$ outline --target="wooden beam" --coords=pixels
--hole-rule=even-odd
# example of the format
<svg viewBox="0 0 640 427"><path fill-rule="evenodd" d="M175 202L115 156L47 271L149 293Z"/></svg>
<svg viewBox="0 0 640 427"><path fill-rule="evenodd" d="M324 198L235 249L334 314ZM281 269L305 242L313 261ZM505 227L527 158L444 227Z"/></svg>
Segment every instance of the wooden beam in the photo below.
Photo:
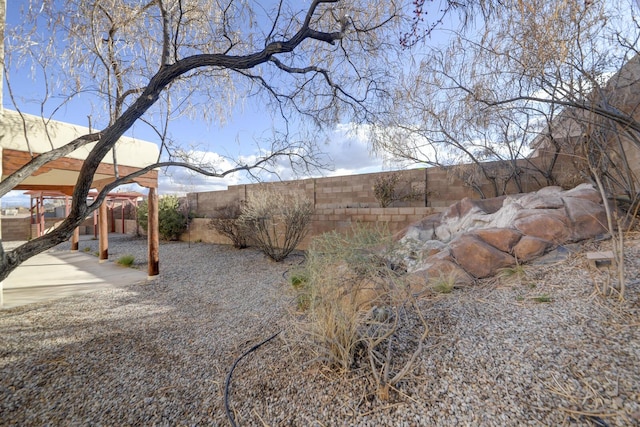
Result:
<svg viewBox="0 0 640 427"><path fill-rule="evenodd" d="M6 176L12 174L31 160L31 155L27 152L8 149L4 149L2 155L2 173ZM54 169L79 172L84 162L84 160L64 157L49 162L31 175L36 176L48 172ZM114 168L113 164L105 163L100 163L96 171L96 174L115 176ZM118 165L118 169L120 176L125 176L142 169L135 167ZM148 172L136 179L157 181L158 172L154 170Z"/></svg>
<svg viewBox="0 0 640 427"><path fill-rule="evenodd" d="M105 179L97 180L93 180L91 187L96 189L100 192L106 185L110 184L115 181L115 178L107 178Z"/></svg>
<svg viewBox="0 0 640 427"><path fill-rule="evenodd" d="M158 205L158 196L155 188L150 188L148 196L148 225L147 229L148 233L148 277L150 278L159 275L159 228Z"/></svg>
<svg viewBox="0 0 640 427"><path fill-rule="evenodd" d="M13 189L16 190L23 190L28 191L26 190L41 191L58 191L65 194L70 196L73 194L74 186L59 186L40 185L20 184Z"/></svg>
<svg viewBox="0 0 640 427"><path fill-rule="evenodd" d="M123 184L135 182L136 183L143 187L150 188L157 188L157 183L158 171L151 171L140 177L129 180L123 183ZM109 184L115 181L114 176L109 178L99 180L94 180L91 187L100 190Z"/></svg>

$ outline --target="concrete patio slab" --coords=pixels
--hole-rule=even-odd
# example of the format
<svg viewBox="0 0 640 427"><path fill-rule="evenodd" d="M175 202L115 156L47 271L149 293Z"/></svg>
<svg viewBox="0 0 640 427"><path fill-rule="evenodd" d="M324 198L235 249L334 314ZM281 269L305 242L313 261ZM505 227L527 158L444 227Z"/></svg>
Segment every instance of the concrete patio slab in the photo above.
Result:
<svg viewBox="0 0 640 427"><path fill-rule="evenodd" d="M48 251L33 257L22 264L3 282L3 299L1 308L5 309L33 303L57 299L90 292L100 289L129 285L147 280L147 273L138 269L122 267L112 262L99 263L96 257L85 253Z"/></svg>

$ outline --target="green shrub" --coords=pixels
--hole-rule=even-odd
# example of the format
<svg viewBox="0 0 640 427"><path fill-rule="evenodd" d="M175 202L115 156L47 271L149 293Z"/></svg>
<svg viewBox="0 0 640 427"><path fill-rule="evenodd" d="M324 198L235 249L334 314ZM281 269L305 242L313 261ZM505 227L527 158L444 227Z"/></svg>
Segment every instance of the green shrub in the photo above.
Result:
<svg viewBox="0 0 640 427"><path fill-rule="evenodd" d="M294 289L301 289L305 284L308 280L308 278L303 274L298 273L291 276L290 281Z"/></svg>
<svg viewBox="0 0 640 427"><path fill-rule="evenodd" d="M117 264L127 267L131 267L133 264L135 259L133 255L125 255L116 260Z"/></svg>
<svg viewBox="0 0 640 427"><path fill-rule="evenodd" d="M516 265L499 269L497 275L498 278L508 283L514 281L520 284L522 284L523 279L526 279L527 275L527 271L525 266L519 263L516 264Z"/></svg>
<svg viewBox="0 0 640 427"><path fill-rule="evenodd" d="M159 233L161 238L165 240L178 240L181 235L186 231L188 224L189 218L180 204L179 197L169 195L160 197L158 201ZM148 201L144 200L138 208L138 223L146 232L148 225Z"/></svg>
<svg viewBox="0 0 640 427"><path fill-rule="evenodd" d="M432 281L432 289L438 293L447 294L452 292L455 286L456 282L456 275L445 276L443 275Z"/></svg>

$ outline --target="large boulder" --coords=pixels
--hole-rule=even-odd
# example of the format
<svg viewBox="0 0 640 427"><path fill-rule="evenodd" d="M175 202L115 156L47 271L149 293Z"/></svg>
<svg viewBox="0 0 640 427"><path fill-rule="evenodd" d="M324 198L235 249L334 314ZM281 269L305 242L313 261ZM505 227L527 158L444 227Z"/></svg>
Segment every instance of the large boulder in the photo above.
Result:
<svg viewBox="0 0 640 427"><path fill-rule="evenodd" d="M450 241L458 235L466 231L478 228L485 228L492 218L490 215L499 210L504 201L505 197L481 200L476 200L465 198L451 206L443 212L440 218L440 223L435 229L435 237L440 240L446 242Z"/></svg>
<svg viewBox="0 0 640 427"><path fill-rule="evenodd" d="M572 231L563 209L554 209L556 210L547 209L539 211L526 209L522 211L518 218L513 222L513 227L523 234L535 237L560 244L570 238Z"/></svg>
<svg viewBox="0 0 640 427"><path fill-rule="evenodd" d="M516 259L520 262L526 262L534 259L544 254L548 248L554 246L552 242L531 236L523 236L515 246L512 252Z"/></svg>
<svg viewBox="0 0 640 427"><path fill-rule="evenodd" d="M569 197L583 199L588 200L597 204L602 204L602 199L599 191L595 189L592 185L588 184L581 184L576 187L572 189L568 190L563 193L563 197Z"/></svg>
<svg viewBox="0 0 640 427"><path fill-rule="evenodd" d="M525 194L519 200L521 205L526 207L528 209L559 209L563 207L563 204L561 196L562 191L561 187L553 186L546 187L536 192Z"/></svg>
<svg viewBox="0 0 640 427"><path fill-rule="evenodd" d="M499 269L513 265L516 261L514 257L484 242L477 237L471 234L466 234L458 237L450 243L450 249L453 257L458 265L459 265L468 273L477 278L482 278L494 275Z"/></svg>
<svg viewBox="0 0 640 427"><path fill-rule="evenodd" d="M403 239L408 240L422 241L433 240L437 238L435 231L440 224L442 215L440 212L429 216L405 228L396 234L394 237L397 240Z"/></svg>
<svg viewBox="0 0 640 427"><path fill-rule="evenodd" d="M606 224L607 224L606 213L602 205L585 198L565 197L563 199L567 216L572 224L570 241L579 241L605 233L607 231Z"/></svg>
<svg viewBox="0 0 640 427"><path fill-rule="evenodd" d="M506 228L489 228L472 231L472 234L475 235L483 241L504 252L510 253L522 237L522 233L514 229Z"/></svg>
<svg viewBox="0 0 640 427"><path fill-rule="evenodd" d="M425 264L424 268L410 273L408 279L410 290L413 295L419 295L431 288L433 284L440 280L451 281L455 286L468 285L474 283L474 278L467 273L462 267L451 260L433 258L430 263Z"/></svg>
<svg viewBox="0 0 640 427"><path fill-rule="evenodd" d="M607 232L605 211L599 192L589 184L583 184L567 191L559 187L547 187L533 193L512 195L483 200L464 199L452 205L440 215L433 215L413 224L395 236L407 247L408 271L418 277L425 278L450 273L452 263L461 268L471 277L480 278L493 275L501 268L513 265L517 262L528 262L563 244L595 237Z"/></svg>

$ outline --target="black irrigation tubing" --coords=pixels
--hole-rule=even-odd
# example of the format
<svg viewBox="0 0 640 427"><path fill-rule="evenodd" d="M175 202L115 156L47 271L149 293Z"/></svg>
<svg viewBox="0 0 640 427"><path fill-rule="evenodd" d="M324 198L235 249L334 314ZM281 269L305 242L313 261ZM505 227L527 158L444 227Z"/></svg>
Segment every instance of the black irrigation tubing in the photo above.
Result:
<svg viewBox="0 0 640 427"><path fill-rule="evenodd" d="M245 352L239 357L235 361L232 366L228 374L225 382L224 399L225 409L227 417L232 427L237 427L229 406L229 388L234 370L239 362L245 357L263 345L267 343L272 340L282 332L278 331L270 337L255 345Z"/></svg>

